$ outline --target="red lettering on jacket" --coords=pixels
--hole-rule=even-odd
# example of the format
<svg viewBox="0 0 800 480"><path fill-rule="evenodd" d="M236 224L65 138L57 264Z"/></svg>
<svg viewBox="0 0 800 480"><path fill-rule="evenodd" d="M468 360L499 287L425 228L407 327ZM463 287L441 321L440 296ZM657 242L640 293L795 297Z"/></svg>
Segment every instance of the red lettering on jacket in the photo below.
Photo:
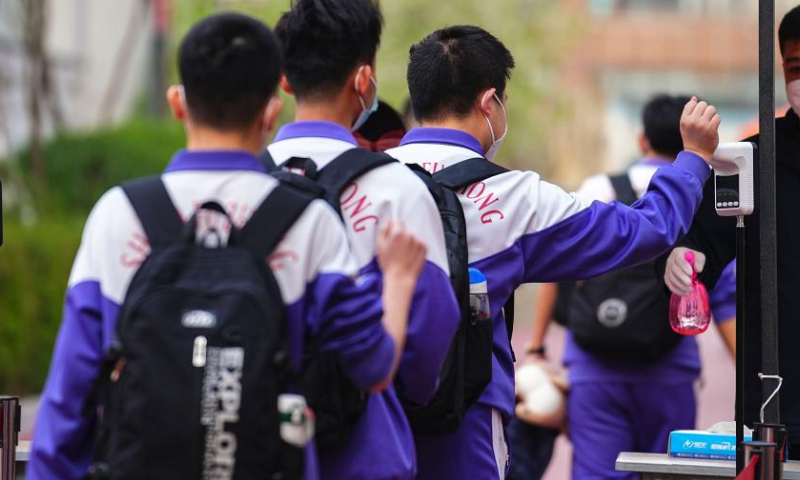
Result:
<svg viewBox="0 0 800 480"><path fill-rule="evenodd" d="M482 201L479 207L481 211L487 207L499 201L499 197L494 197L494 192L487 193L488 194L475 199L473 202L477 204Z"/></svg>
<svg viewBox="0 0 800 480"><path fill-rule="evenodd" d="M268 262L271 269L276 272L282 270L291 264L296 264L299 260L299 256L296 252L289 250L277 250L269 257Z"/></svg>
<svg viewBox="0 0 800 480"><path fill-rule="evenodd" d="M493 223L495 219L498 220L503 220L505 217L502 211L496 210L491 210L486 212L481 215L481 223L486 224ZM497 218L492 218L494 216Z"/></svg>
<svg viewBox="0 0 800 480"><path fill-rule="evenodd" d="M373 204L366 194L359 194L359 186L357 182L353 182L345 187L340 198L340 204L343 215L352 221L352 227L355 232L362 232L366 230L370 224L375 225L379 222L378 217L373 213L371 208Z"/></svg>
<svg viewBox="0 0 800 480"><path fill-rule="evenodd" d="M150 244L144 234L136 232L132 235L130 239L126 242L127 250L120 255L120 263L123 267L128 268L136 267L140 266L149 254L150 250Z"/></svg>
<svg viewBox="0 0 800 480"><path fill-rule="evenodd" d="M463 195L478 207L478 211L481 212L480 222L484 224L492 223L497 220L503 220L505 217L504 213L498 209L489 210L484 212L485 209L500 201L500 197L491 191L487 192L487 185L483 182L478 182L465 187L459 192Z"/></svg>
<svg viewBox="0 0 800 480"><path fill-rule="evenodd" d="M465 196L470 199L473 200L483 194L486 188L485 182L478 182L468 186L465 190Z"/></svg>
<svg viewBox="0 0 800 480"><path fill-rule="evenodd" d="M188 218L179 211L179 216L186 223L196 212L197 228L199 238L209 232L219 232L224 234L223 239L226 240L231 228L228 218L218 212L209 210L199 210L203 202L197 200L192 202L193 209ZM120 264L126 268L139 267L150 253L150 247L148 239L141 233L134 233L126 243L126 249L119 257ZM226 210L237 228L241 228L253 213L253 209L250 205L231 202ZM292 251L288 256L297 256Z"/></svg>
<svg viewBox="0 0 800 480"><path fill-rule="evenodd" d="M421 165L425 170L432 174L442 170L445 168L445 165L441 163L435 162L423 162Z"/></svg>
<svg viewBox="0 0 800 480"><path fill-rule="evenodd" d="M342 211L344 212L352 210L349 215L350 218L354 218L363 212L373 204L368 200L366 195L364 195L359 198L349 203L341 203Z"/></svg>
<svg viewBox="0 0 800 480"><path fill-rule="evenodd" d="M366 230L367 226L365 223L372 222L373 225L377 225L378 221L378 217L374 215L369 215L359 219L353 223L353 227L354 231L359 232Z"/></svg>

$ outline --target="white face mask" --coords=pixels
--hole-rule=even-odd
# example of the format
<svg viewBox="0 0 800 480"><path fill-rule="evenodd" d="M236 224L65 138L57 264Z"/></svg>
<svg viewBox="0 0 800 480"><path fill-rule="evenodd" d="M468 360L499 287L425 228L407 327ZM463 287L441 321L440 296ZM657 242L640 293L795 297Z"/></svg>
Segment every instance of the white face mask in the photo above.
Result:
<svg viewBox="0 0 800 480"><path fill-rule="evenodd" d="M378 110L379 104L377 92L377 83L373 77L369 78L375 88L375 93L374 100L368 109L365 101L358 92L358 82L359 76L364 67L362 65L357 74L354 83L354 87L359 98L362 107L362 111L360 115L352 126L350 131L356 131L360 129L374 112Z"/></svg>
<svg viewBox="0 0 800 480"><path fill-rule="evenodd" d="M789 82L786 86L786 92L787 98L794 112L800 115L800 79Z"/></svg>
<svg viewBox="0 0 800 480"><path fill-rule="evenodd" d="M488 116L485 116L491 135L493 143L485 154L486 159L493 161L497 153L501 147L508 131L507 113L503 104L495 93L493 96L500 106L504 114L504 119L506 124L504 133L500 138L496 138L493 128Z"/></svg>

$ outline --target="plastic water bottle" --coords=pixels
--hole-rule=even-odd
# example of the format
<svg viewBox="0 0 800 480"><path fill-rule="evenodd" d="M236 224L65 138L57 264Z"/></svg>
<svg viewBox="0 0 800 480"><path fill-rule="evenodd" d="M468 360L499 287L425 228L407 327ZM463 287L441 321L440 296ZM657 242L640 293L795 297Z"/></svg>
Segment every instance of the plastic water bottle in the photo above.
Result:
<svg viewBox="0 0 800 480"><path fill-rule="evenodd" d="M697 278L697 273L694 266L694 253L690 251L685 254L686 261L692 266L691 290L688 296L680 296L673 293L670 302L670 326L676 332L683 335L696 335L705 332L710 324L710 313L708 295L706 288Z"/></svg>
<svg viewBox="0 0 800 480"><path fill-rule="evenodd" d="M473 268L469 268L470 294L470 308L473 325L478 322L487 321L491 322L491 315L488 291L488 286L486 277L480 270Z"/></svg>

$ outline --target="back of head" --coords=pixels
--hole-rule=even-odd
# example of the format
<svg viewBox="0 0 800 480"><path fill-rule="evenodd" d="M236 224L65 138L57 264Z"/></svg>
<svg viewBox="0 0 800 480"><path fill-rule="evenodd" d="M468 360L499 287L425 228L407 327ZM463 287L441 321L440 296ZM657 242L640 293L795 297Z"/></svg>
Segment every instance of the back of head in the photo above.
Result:
<svg viewBox="0 0 800 480"><path fill-rule="evenodd" d="M468 114L480 92L495 87L498 97L502 97L514 66L513 55L498 39L482 28L474 26L451 26L432 33L410 49L410 59L407 76L413 111L418 121L437 120L452 116L462 117Z"/></svg>
<svg viewBox="0 0 800 480"><path fill-rule="evenodd" d="M690 98L686 96L673 96L662 94L652 98L645 106L642 113L642 118L644 129L644 134L648 141L652 150L666 157L675 158L683 149L683 143L680 128L680 120L684 107Z"/></svg>
<svg viewBox="0 0 800 480"><path fill-rule="evenodd" d="M782 54L787 43L787 42L800 40L800 6L796 6L785 15L780 24L778 32L780 50Z"/></svg>
<svg viewBox="0 0 800 480"><path fill-rule="evenodd" d="M244 15L232 13L223 13L211 16L194 25L181 43L179 51L179 73L184 88L187 106L194 122L219 130L229 131L247 127L253 123L276 90L282 66L279 44L268 27L260 21Z"/></svg>
<svg viewBox="0 0 800 480"><path fill-rule="evenodd" d="M353 70L360 65L373 64L380 41L383 19L379 6L374 0L295 0L291 6L291 10L283 14L276 26L276 35L281 43L287 79L298 100L323 98L339 91Z"/></svg>

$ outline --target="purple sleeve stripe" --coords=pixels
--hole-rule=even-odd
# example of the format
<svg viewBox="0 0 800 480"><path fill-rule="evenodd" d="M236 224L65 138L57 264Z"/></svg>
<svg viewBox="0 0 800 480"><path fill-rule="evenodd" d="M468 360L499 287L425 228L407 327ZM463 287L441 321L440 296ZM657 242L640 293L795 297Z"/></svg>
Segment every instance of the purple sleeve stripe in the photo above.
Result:
<svg viewBox="0 0 800 480"><path fill-rule="evenodd" d="M67 292L62 323L56 342L49 375L41 400L34 432L34 441L27 475L32 479L79 478L85 474L90 462L92 434L90 421L81 413L89 391L95 380L104 355L104 341L111 336L106 330L116 322L120 306L102 296L98 281L86 281L71 287Z"/></svg>
<svg viewBox="0 0 800 480"><path fill-rule="evenodd" d="M700 186L701 190L706 181L710 178L711 170L707 162L699 156L690 152L684 151L681 152L673 163L672 167L675 168L677 167L690 174L697 180Z"/></svg>
<svg viewBox="0 0 800 480"><path fill-rule="evenodd" d="M373 344L368 348L361 350L359 355L340 356L340 362L350 378L358 388L364 389L368 389L381 383L389 377L394 360L395 348L395 344L391 337L385 334L380 339L378 342Z"/></svg>
<svg viewBox="0 0 800 480"><path fill-rule="evenodd" d="M710 293L710 301L714 319L718 323L723 323L728 320L735 318L736 312L736 263L734 259L724 270L719 280L714 288Z"/></svg>
<svg viewBox="0 0 800 480"><path fill-rule="evenodd" d="M524 282L547 282L590 278L613 270L630 267L651 260L673 246L688 230L701 200L703 183L711 174L704 160L693 154L682 152L673 166L661 168L652 179L647 194L631 207L615 202L609 203L595 202L588 208L544 230L523 236L518 242L525 260Z"/></svg>
<svg viewBox="0 0 800 480"><path fill-rule="evenodd" d="M310 333L317 337L323 350L336 352L343 367L356 385L362 388L369 388L385 379L390 373L394 357L394 342L387 334L382 324L383 308L380 296L380 279L372 275L365 275L356 282L342 274L323 274L318 277L311 287L314 295L309 299L312 303L309 317Z"/></svg>
<svg viewBox="0 0 800 480"><path fill-rule="evenodd" d="M437 389L439 378L448 350L460 321L460 309L448 275L433 263L427 261L416 284L408 327L406 342L398 372L396 384L398 394L415 403L423 405L429 401Z"/></svg>
<svg viewBox="0 0 800 480"><path fill-rule="evenodd" d="M735 320L736 312L736 307L735 302L732 304L727 304L716 308L712 308L715 323L719 324L724 323L728 321Z"/></svg>

